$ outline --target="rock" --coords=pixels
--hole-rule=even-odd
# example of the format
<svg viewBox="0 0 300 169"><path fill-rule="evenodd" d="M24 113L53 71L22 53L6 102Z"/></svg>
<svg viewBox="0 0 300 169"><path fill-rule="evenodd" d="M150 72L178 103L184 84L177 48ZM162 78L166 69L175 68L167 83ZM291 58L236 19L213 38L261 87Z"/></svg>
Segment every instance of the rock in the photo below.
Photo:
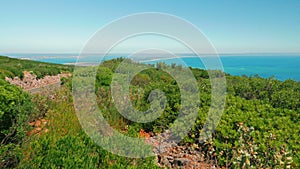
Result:
<svg viewBox="0 0 300 169"><path fill-rule="evenodd" d="M19 86L24 89L27 90L31 90L31 89L44 87L51 84L59 83L61 77L68 77L72 75L70 74L59 74L55 76L45 76L45 77L41 79L37 79L37 76L27 71L25 71L23 72L24 76L23 80L22 80L17 77L11 78L5 77L5 80L12 84Z"/></svg>
<svg viewBox="0 0 300 169"><path fill-rule="evenodd" d="M49 129L46 128L42 131L45 133L49 132Z"/></svg>
<svg viewBox="0 0 300 169"><path fill-rule="evenodd" d="M47 124L47 120L45 119L41 119L41 123L42 121L43 125L46 125Z"/></svg>
<svg viewBox="0 0 300 169"><path fill-rule="evenodd" d="M31 135L39 133L39 132L43 129L39 127L37 128L36 128L26 133L26 136L31 136Z"/></svg>
<svg viewBox="0 0 300 169"><path fill-rule="evenodd" d="M30 130L32 131L28 131L26 134L26 136L30 136L34 134L35 134L35 130Z"/></svg>
<svg viewBox="0 0 300 169"><path fill-rule="evenodd" d="M35 124L33 125L36 127L41 127L42 122L40 120L36 120Z"/></svg>
<svg viewBox="0 0 300 169"><path fill-rule="evenodd" d="M30 126L34 126L35 124L35 122L30 122L28 123Z"/></svg>
<svg viewBox="0 0 300 169"><path fill-rule="evenodd" d="M174 164L179 165L177 166L182 166L186 165L191 161L189 159L185 158L178 158L174 159Z"/></svg>
<svg viewBox="0 0 300 169"><path fill-rule="evenodd" d="M145 137L146 138L150 138L150 134L146 132L142 129L141 129L139 133L139 138L141 138Z"/></svg>
<svg viewBox="0 0 300 169"><path fill-rule="evenodd" d="M154 137L147 138L146 137L145 142L153 145L153 151L155 155L156 153L157 164L162 167L175 168L183 168L190 169L194 168L196 169L211 168L215 168L215 166L211 164L204 162L204 155L199 151L199 148L197 144L187 145L180 145L176 143L173 139L170 139L170 131L166 130L163 134L158 135Z"/></svg>
<svg viewBox="0 0 300 169"><path fill-rule="evenodd" d="M161 161L163 165L168 167L171 168L172 166L170 162L169 163L168 159L164 158L163 157Z"/></svg>

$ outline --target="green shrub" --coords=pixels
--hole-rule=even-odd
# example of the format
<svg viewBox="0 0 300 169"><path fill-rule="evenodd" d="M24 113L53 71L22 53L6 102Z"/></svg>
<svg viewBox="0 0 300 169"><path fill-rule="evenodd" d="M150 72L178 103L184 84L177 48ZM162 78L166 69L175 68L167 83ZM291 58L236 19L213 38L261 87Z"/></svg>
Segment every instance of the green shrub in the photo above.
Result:
<svg viewBox="0 0 300 169"><path fill-rule="evenodd" d="M21 158L20 144L25 135L28 115L32 113L33 109L33 105L28 94L23 91L17 87L9 84L0 79L0 146L1 144L0 151L0 168L13 167L17 165Z"/></svg>
<svg viewBox="0 0 300 169"><path fill-rule="evenodd" d="M31 102L29 95L17 87L9 84L3 81L1 86L0 84L0 139L4 142L2 143L19 141L24 135L24 127L25 123L27 120L27 116L31 113L33 109L33 105Z"/></svg>

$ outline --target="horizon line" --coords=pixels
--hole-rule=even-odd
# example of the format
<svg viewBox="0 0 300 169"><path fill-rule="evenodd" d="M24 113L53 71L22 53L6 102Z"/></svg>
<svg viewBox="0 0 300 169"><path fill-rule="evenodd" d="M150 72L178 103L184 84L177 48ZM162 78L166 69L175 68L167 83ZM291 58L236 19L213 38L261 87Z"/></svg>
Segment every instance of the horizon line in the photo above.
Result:
<svg viewBox="0 0 300 169"><path fill-rule="evenodd" d="M220 53L200 53L200 55L234 55L238 54L243 55L268 55L273 54L280 55L278 54L296 55L300 55L300 52L222 52ZM70 54L81 55L81 53L79 52L41 52L14 52L10 53L10 52L8 53L0 53L1 56L11 55L20 54L58 54ZM115 53L110 53L107 55L130 55L131 53L122 52L119 52ZM178 52L173 54L177 55L197 55L194 53L186 53L185 53ZM142 54L163 54L161 53L139 53ZM87 54L106 54L104 53L84 53Z"/></svg>

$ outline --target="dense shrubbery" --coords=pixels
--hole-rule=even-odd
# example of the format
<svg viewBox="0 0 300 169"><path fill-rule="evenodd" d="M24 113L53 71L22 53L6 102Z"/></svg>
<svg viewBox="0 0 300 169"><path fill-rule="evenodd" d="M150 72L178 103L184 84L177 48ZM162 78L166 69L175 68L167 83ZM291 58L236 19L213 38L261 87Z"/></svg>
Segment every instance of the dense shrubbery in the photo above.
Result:
<svg viewBox="0 0 300 169"><path fill-rule="evenodd" d="M206 119L211 100L210 96L211 88L209 78L206 71L198 69L191 69L198 82L201 97L199 103L199 113L198 118L188 137L186 137L183 143L188 144L197 144L201 145L203 153L207 155L209 149L208 145L213 146L214 151L210 155L214 154L220 166L239 167L247 165L253 167L270 167L275 168L294 167L299 166L300 156L299 132L300 120L299 107L300 109L300 83L290 80L282 82L274 79L264 79L259 77L233 76L227 75L227 82L228 86L227 93L226 108L210 144L207 143L203 144L198 141L200 133ZM148 97L150 92L155 89L159 89L165 92L168 100L166 107L162 115L156 120L150 123L142 124L134 123L123 118L117 111L111 98L110 88L98 81L98 86L101 86L96 93L102 98L98 102L108 120L112 125L116 124L115 121L122 121L122 123L117 125L120 130L124 130L127 125L134 126L136 131L142 128L149 132L161 132L168 128L177 117L180 109L180 93L176 81L169 75L161 70L160 68L167 65L160 63L155 67L141 72L132 79L130 88L131 100L136 109L141 110L147 110L149 107ZM113 67L112 72L122 60L105 61L102 66L108 68ZM251 132L246 132L239 128L239 124L243 124L245 130L251 128ZM172 65L172 69L183 69L180 66ZM107 80L112 78L105 77Z"/></svg>
<svg viewBox="0 0 300 169"><path fill-rule="evenodd" d="M18 140L19 135L22 135L21 131L24 123L27 119L27 117L32 111L33 106L30 99L29 95L17 87L10 84L1 80L0 81L0 133L0 139L2 140L5 138L7 138L9 142L13 141L10 137L10 136L15 138Z"/></svg>
<svg viewBox="0 0 300 169"><path fill-rule="evenodd" d="M289 80L283 82L270 78L227 76L227 94L225 110L218 127L217 127L212 139L205 142L199 142L198 138L205 122L211 102L211 86L207 71L191 68L199 86L200 99L197 104L198 114L196 123L181 144L194 145L209 159L215 159L219 166L223 166L231 168L298 168L300 164L300 128L300 82ZM29 141L21 145L15 145L7 144L1 147L2 160L8 161L21 160L18 167L23 168L140 168L157 168L152 158L142 159L129 159L111 154L95 144L83 131L76 117L71 94L71 80L63 78L62 82L64 86L53 95L52 100L46 96L38 96L32 97L39 114L31 114L30 119L32 120L42 114L49 121L46 127L50 131L41 134L28 137ZM181 105L180 91L176 81L161 68L169 67L162 63L152 66L133 77L130 88L130 98L133 105L137 110L144 111L150 108L149 95L154 88L165 92L167 100L164 111L160 117L151 123L136 123L124 118L119 113L111 96L111 81L118 66L125 59L115 59L105 62L99 67L96 79L96 86L97 102L104 116L113 127L123 133L136 138L139 130L143 129L148 132L158 133L168 129L173 122L178 116ZM22 98L28 100L27 95L22 93L18 88L10 86L5 82L0 85L5 92L0 93L2 98ZM0 68L0 75L11 76L18 76L18 70L6 68L3 64ZM18 111L27 110L26 106L20 106L28 101L19 102L19 107L14 106L9 108ZM170 68L182 71L187 69L173 64ZM40 69L37 66L36 70L43 70L41 75L52 74L46 69ZM120 69L117 74L121 76L127 71ZM58 67L59 71L70 70L69 68L64 69ZM19 96L7 94L8 90ZM217 76L221 72L212 72ZM80 76L89 76L87 73ZM9 103L3 102L8 107Z"/></svg>
<svg viewBox="0 0 300 169"><path fill-rule="evenodd" d="M0 79L0 146L1 144L0 151L0 156L2 160L0 162L0 167L8 166L12 167L18 162L19 158L17 155L19 147L18 143L19 144L22 140L24 138L26 129L28 116L32 113L34 107L30 99L29 95L17 87L9 84L10 83L3 81L5 80Z"/></svg>

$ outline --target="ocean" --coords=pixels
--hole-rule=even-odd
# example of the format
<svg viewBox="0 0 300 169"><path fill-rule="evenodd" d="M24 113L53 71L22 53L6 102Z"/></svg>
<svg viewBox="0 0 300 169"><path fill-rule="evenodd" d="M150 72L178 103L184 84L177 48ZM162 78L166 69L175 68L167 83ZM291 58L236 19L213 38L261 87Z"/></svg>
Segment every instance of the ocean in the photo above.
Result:
<svg viewBox="0 0 300 169"><path fill-rule="evenodd" d="M223 65L224 71L232 75L244 75L251 76L258 75L261 77L266 78L273 77L279 80L283 80L292 79L300 82L300 55L274 54L275 55L270 54L266 55L262 54L261 55L257 54L253 55L249 54L245 55L241 54L234 54L232 55L220 55L220 58ZM63 64L74 64L77 59L77 54L6 54L11 57L27 59L45 62ZM144 60L141 62L148 64L154 64L158 62L164 62L167 64L177 63L178 64L183 61L186 65L192 67L205 69L205 67L201 61L196 57L192 55L182 55L181 54L182 58L165 59L151 60ZM91 63L98 59L96 56L83 59L84 62L88 62ZM127 55L112 55L105 58L107 60L112 58L123 57Z"/></svg>

